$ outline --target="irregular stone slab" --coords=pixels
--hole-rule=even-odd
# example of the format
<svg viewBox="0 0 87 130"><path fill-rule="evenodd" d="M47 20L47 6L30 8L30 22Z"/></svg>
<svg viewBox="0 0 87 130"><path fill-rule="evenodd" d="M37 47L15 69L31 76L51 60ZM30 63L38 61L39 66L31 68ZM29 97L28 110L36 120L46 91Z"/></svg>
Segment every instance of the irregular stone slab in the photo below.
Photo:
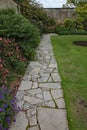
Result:
<svg viewBox="0 0 87 130"><path fill-rule="evenodd" d="M33 116L29 118L30 126L34 126L37 125L37 119L35 114L34 116Z"/></svg>
<svg viewBox="0 0 87 130"><path fill-rule="evenodd" d="M37 98L43 99L43 93L39 94L37 94L36 97Z"/></svg>
<svg viewBox="0 0 87 130"><path fill-rule="evenodd" d="M35 126L28 129L29 130L40 130L38 126Z"/></svg>
<svg viewBox="0 0 87 130"><path fill-rule="evenodd" d="M37 88L38 88L38 83L37 82L33 82L32 89Z"/></svg>
<svg viewBox="0 0 87 130"><path fill-rule="evenodd" d="M32 82L30 81L22 81L20 85L18 90L27 90L31 89L32 85Z"/></svg>
<svg viewBox="0 0 87 130"><path fill-rule="evenodd" d="M18 107L21 111L23 108L24 101L18 101L17 104L17 109Z"/></svg>
<svg viewBox="0 0 87 130"><path fill-rule="evenodd" d="M61 87L60 83L40 83L39 86L41 88L43 88L46 89L44 88L49 89L60 89Z"/></svg>
<svg viewBox="0 0 87 130"><path fill-rule="evenodd" d="M58 108L65 108L65 103L63 98L62 98L55 100L56 104L57 104Z"/></svg>
<svg viewBox="0 0 87 130"><path fill-rule="evenodd" d="M35 74L30 76L33 78L31 79L35 78L36 78L36 79L40 77L40 75L39 74Z"/></svg>
<svg viewBox="0 0 87 130"><path fill-rule="evenodd" d="M45 78L48 79L49 75L49 73L43 74L45 73L40 72L40 74L41 78Z"/></svg>
<svg viewBox="0 0 87 130"><path fill-rule="evenodd" d="M45 78L47 77L43 78L38 78L38 82L40 83L47 82L48 78L49 77Z"/></svg>
<svg viewBox="0 0 87 130"><path fill-rule="evenodd" d="M48 55L52 57L52 56L55 54L51 53Z"/></svg>
<svg viewBox="0 0 87 130"><path fill-rule="evenodd" d="M49 102L45 102L41 105L45 107L55 108L55 103L52 101L47 101Z"/></svg>
<svg viewBox="0 0 87 130"><path fill-rule="evenodd" d="M41 130L68 130L68 126L66 116L66 114L64 110L57 109L43 108L39 108L38 111L38 119L40 126Z"/></svg>
<svg viewBox="0 0 87 130"><path fill-rule="evenodd" d="M36 75L32 75L31 78L32 76L32 81L35 82L37 82L39 77L40 77L38 74Z"/></svg>
<svg viewBox="0 0 87 130"><path fill-rule="evenodd" d="M12 123L11 128L8 130L26 130L26 129L28 125L28 121L26 117L25 112L19 112L16 116L16 122Z"/></svg>
<svg viewBox="0 0 87 130"><path fill-rule="evenodd" d="M36 107L34 107L28 110L27 111L27 117L29 118L35 115L36 115Z"/></svg>
<svg viewBox="0 0 87 130"><path fill-rule="evenodd" d="M44 65L43 64L42 69L46 69L47 67L47 65Z"/></svg>
<svg viewBox="0 0 87 130"><path fill-rule="evenodd" d="M54 82L60 82L61 80L59 75L57 74L59 73L51 73L52 79L53 77Z"/></svg>
<svg viewBox="0 0 87 130"><path fill-rule="evenodd" d="M50 63L51 61L51 64L57 63L56 62L55 56L52 56L51 59Z"/></svg>
<svg viewBox="0 0 87 130"><path fill-rule="evenodd" d="M31 81L31 76L30 76L28 71L27 70L23 78L24 81Z"/></svg>
<svg viewBox="0 0 87 130"><path fill-rule="evenodd" d="M29 75L35 75L39 74L41 67L37 67L33 68Z"/></svg>
<svg viewBox="0 0 87 130"><path fill-rule="evenodd" d="M45 58L44 62L48 64L49 62L50 64L50 60L46 60Z"/></svg>
<svg viewBox="0 0 87 130"><path fill-rule="evenodd" d="M50 77L49 76L48 82L53 82L52 78Z"/></svg>
<svg viewBox="0 0 87 130"><path fill-rule="evenodd" d="M42 100L37 98L26 96L24 96L24 101L28 102L30 104L35 104L42 103L44 101Z"/></svg>
<svg viewBox="0 0 87 130"><path fill-rule="evenodd" d="M57 68L57 64L51 64L50 63L49 68Z"/></svg>
<svg viewBox="0 0 87 130"><path fill-rule="evenodd" d="M31 108L32 106L32 104L27 103L29 102L24 101L23 110L27 110Z"/></svg>
<svg viewBox="0 0 87 130"><path fill-rule="evenodd" d="M44 100L47 101L52 100L52 99L51 95L49 91L44 91L43 93L44 97Z"/></svg>
<svg viewBox="0 0 87 130"><path fill-rule="evenodd" d="M58 73L58 69L57 68L53 70L53 73Z"/></svg>
<svg viewBox="0 0 87 130"><path fill-rule="evenodd" d="M48 68L46 69L48 73L51 73L53 70L53 68Z"/></svg>
<svg viewBox="0 0 87 130"><path fill-rule="evenodd" d="M33 60L31 63L30 61L29 68L39 67L43 66L37 61L34 62Z"/></svg>
<svg viewBox="0 0 87 130"><path fill-rule="evenodd" d="M43 67L40 71L40 73L44 74L48 73L47 69L43 69Z"/></svg>
<svg viewBox="0 0 87 130"><path fill-rule="evenodd" d="M48 60L52 57L49 56L48 55L44 56L45 59Z"/></svg>
<svg viewBox="0 0 87 130"><path fill-rule="evenodd" d="M36 88L38 89L33 89L28 92L29 93L32 95L38 94L43 92L42 91L40 88Z"/></svg>
<svg viewBox="0 0 87 130"><path fill-rule="evenodd" d="M54 99L57 99L62 97L63 99L63 92L60 88L59 90L51 90L51 93Z"/></svg>
<svg viewBox="0 0 87 130"><path fill-rule="evenodd" d="M24 92L25 91L18 91L16 95L17 100L19 101L23 100Z"/></svg>

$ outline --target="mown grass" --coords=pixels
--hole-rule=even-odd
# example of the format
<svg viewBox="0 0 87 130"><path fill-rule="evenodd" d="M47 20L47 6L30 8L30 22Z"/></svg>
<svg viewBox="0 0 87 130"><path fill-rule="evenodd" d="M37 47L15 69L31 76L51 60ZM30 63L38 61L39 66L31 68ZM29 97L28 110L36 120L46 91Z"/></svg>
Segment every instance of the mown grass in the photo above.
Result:
<svg viewBox="0 0 87 130"><path fill-rule="evenodd" d="M73 41L77 41L78 40L83 41L81 40L87 41L87 36L78 36L72 35L74 36L67 35L69 36L52 36L51 38L54 51L55 55L58 65L59 72L61 77L62 81L61 83L64 91L64 96L66 104L67 114L68 121L69 125L69 129L72 130L87 130L87 47L77 46L73 44Z"/></svg>

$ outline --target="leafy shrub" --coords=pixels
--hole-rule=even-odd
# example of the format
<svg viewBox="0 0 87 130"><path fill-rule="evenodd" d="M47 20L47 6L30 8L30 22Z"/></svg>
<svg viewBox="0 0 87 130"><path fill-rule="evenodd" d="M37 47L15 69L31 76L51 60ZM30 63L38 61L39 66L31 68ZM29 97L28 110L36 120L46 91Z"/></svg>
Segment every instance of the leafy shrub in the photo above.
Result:
<svg viewBox="0 0 87 130"><path fill-rule="evenodd" d="M55 27L55 33L63 35L75 35L73 34L80 35L86 35L87 33L84 29L83 31L83 26L81 22L76 20L74 20L74 21L69 19L65 19L64 23L60 24L57 24Z"/></svg>
<svg viewBox="0 0 87 130"><path fill-rule="evenodd" d="M61 31L66 31L64 24L57 24L55 27L55 33L59 33Z"/></svg>
<svg viewBox="0 0 87 130"><path fill-rule="evenodd" d="M15 40L11 38L12 39L8 38L4 38L0 37L0 49L1 47L0 54L0 86L4 85L8 86L10 85L11 77L11 76L14 77L15 72L16 73L19 74L23 74L26 66L27 61L25 57L21 53L20 49L18 45L15 41ZM10 74L13 72L14 74Z"/></svg>
<svg viewBox="0 0 87 130"><path fill-rule="evenodd" d="M81 19L82 21L81 22L85 31L87 31L87 1L85 2L84 2L83 6L82 4L78 6L77 7L75 11L76 11L77 15L77 19Z"/></svg>
<svg viewBox="0 0 87 130"><path fill-rule="evenodd" d="M11 95L7 87L3 86L0 86L0 130L8 130L9 127L13 119L15 122L14 117L16 113L17 106L16 105L16 100L15 96L11 96Z"/></svg>
<svg viewBox="0 0 87 130"><path fill-rule="evenodd" d="M4 65L4 66L10 68L8 69L13 69L14 70L15 68L16 71L20 71L22 67L23 69L24 65L24 61L26 60L22 55L19 48L18 44L16 43L14 39L6 38L2 38L2 40L0 40L0 49L1 47L0 54L2 61L3 59ZM21 67L20 65L21 63Z"/></svg>
<svg viewBox="0 0 87 130"><path fill-rule="evenodd" d="M31 59L33 59L34 56L33 56L35 52L35 51L34 47L35 49L38 45L40 41L40 36L39 31L35 26L30 23L29 22L28 20L21 15L16 14L13 9L1 9L0 12L0 35L4 37L16 38L16 40L20 42L19 43L21 49L23 53L26 57L26 58ZM32 49L32 53L31 51Z"/></svg>
<svg viewBox="0 0 87 130"><path fill-rule="evenodd" d="M39 32L37 28L29 23L29 21L21 15L15 13L13 9L1 9L0 12L0 35L2 36L13 37L18 38L27 39L31 41L33 39L34 42L38 42L39 38Z"/></svg>
<svg viewBox="0 0 87 130"><path fill-rule="evenodd" d="M65 19L64 21L64 25L67 31L68 30L71 31L69 30L74 30L76 26L76 25L74 21L70 19Z"/></svg>
<svg viewBox="0 0 87 130"><path fill-rule="evenodd" d="M84 30L83 23L83 19L81 18L77 18L75 19L76 29L79 30Z"/></svg>
<svg viewBox="0 0 87 130"><path fill-rule="evenodd" d="M75 30L76 30L76 25L74 21L70 19L66 19L65 18L64 23L57 24L55 27L55 32L57 33L69 31L69 32Z"/></svg>
<svg viewBox="0 0 87 130"><path fill-rule="evenodd" d="M48 17L47 19L47 23L44 27L43 25L43 32L46 33L54 33L54 29L56 24L56 21L52 18Z"/></svg>
<svg viewBox="0 0 87 130"><path fill-rule="evenodd" d="M23 56L27 58L25 59L32 60L33 60L35 56L36 52L35 51L35 46L36 48L35 44L33 45L32 43L30 46L28 41L23 41L21 45L21 41L18 42L20 49L20 50Z"/></svg>
<svg viewBox="0 0 87 130"><path fill-rule="evenodd" d="M39 29L40 35L42 35L44 26L42 22L43 21L39 21L34 20L30 21L30 22Z"/></svg>

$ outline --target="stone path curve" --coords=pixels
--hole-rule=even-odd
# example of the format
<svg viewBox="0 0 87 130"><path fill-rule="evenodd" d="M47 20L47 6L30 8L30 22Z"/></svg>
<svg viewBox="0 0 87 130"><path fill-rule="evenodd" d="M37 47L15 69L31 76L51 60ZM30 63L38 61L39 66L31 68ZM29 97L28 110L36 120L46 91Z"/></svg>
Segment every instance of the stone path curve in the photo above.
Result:
<svg viewBox="0 0 87 130"><path fill-rule="evenodd" d="M63 95L63 91L61 87L61 81L60 77L58 73L57 64L54 55L50 39L50 34L46 35L43 35L43 37L39 46L36 51L37 51L36 61L30 62L29 66L28 67L21 83L18 91L16 96L18 100L18 101L17 105L22 109L20 110L16 117L16 122L12 124L10 130L68 130L68 124L66 116L65 102L64 101Z"/></svg>

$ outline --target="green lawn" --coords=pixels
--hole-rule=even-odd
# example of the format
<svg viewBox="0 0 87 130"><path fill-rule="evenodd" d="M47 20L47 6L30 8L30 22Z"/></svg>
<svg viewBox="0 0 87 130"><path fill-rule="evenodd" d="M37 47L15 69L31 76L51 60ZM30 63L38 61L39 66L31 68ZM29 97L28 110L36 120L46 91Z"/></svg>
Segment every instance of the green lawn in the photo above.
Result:
<svg viewBox="0 0 87 130"><path fill-rule="evenodd" d="M53 36L51 37L52 43L54 50L55 56L58 64L59 72L62 80L62 84L61 82L64 92L64 96L66 104L67 111L67 115L69 124L69 129L72 130L87 130L87 47L77 46L71 43L74 41L81 40L87 40L87 36L83 36L77 35L78 36L73 35L73 36L68 35L66 36Z"/></svg>

